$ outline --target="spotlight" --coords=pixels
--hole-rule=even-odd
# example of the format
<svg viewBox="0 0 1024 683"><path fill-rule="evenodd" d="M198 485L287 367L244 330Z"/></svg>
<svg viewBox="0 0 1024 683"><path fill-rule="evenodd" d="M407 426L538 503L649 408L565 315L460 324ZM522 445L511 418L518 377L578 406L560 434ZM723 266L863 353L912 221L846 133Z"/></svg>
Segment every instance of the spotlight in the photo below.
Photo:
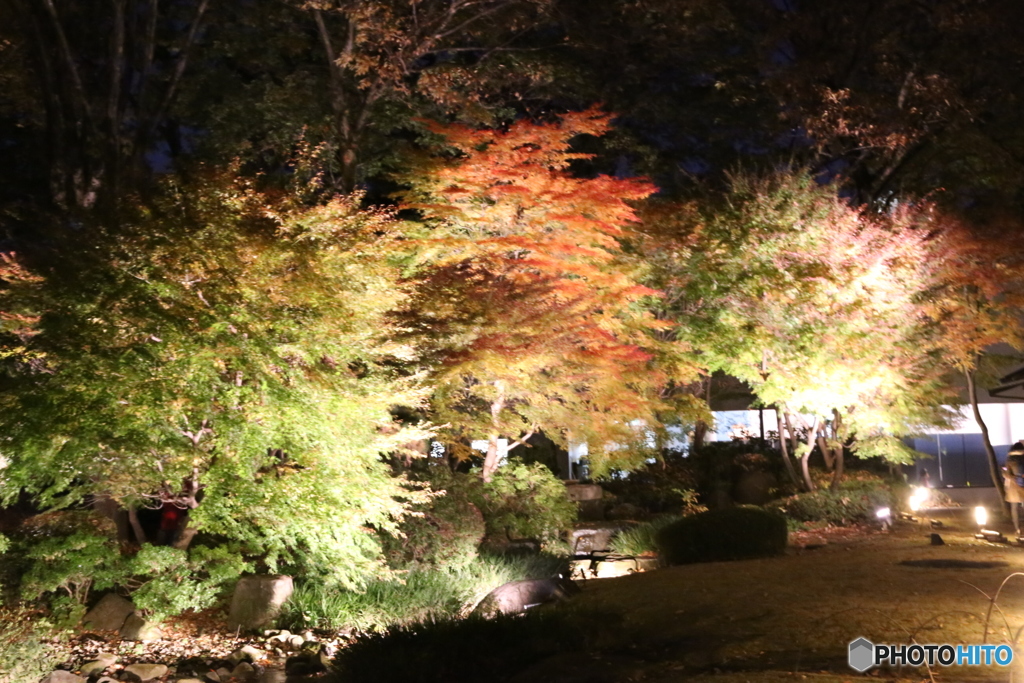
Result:
<svg viewBox="0 0 1024 683"><path fill-rule="evenodd" d="M974 514L975 520L977 524L980 528L985 526L988 520L988 516L987 509L983 506L977 506L974 510Z"/></svg>
<svg viewBox="0 0 1024 683"><path fill-rule="evenodd" d="M928 498L929 493L927 488L918 486L913 491L909 498L909 507L912 512L917 512L923 507Z"/></svg>
<svg viewBox="0 0 1024 683"><path fill-rule="evenodd" d="M886 507L876 509L876 516L880 522L883 530L888 530L891 525L891 509Z"/></svg>

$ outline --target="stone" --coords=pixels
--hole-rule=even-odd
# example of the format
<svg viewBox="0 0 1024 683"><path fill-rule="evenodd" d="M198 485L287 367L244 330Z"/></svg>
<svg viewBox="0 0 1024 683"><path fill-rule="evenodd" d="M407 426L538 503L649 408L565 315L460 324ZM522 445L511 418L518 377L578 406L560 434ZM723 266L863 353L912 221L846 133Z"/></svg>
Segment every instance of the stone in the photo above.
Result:
<svg viewBox="0 0 1024 683"><path fill-rule="evenodd" d="M286 679L286 674L284 670L279 668L268 668L259 675L258 683L285 683Z"/></svg>
<svg viewBox="0 0 1024 683"><path fill-rule="evenodd" d="M606 551L610 549L610 540L620 529L620 527L599 527L589 526L584 528L574 529L571 533L569 543L575 555L583 555L595 552Z"/></svg>
<svg viewBox="0 0 1024 683"><path fill-rule="evenodd" d="M259 630L273 622L278 615L282 606L291 595L293 590L293 582L291 576L277 575L257 575L244 577L238 581L232 598L228 621L228 627L232 630Z"/></svg>
<svg viewBox="0 0 1024 683"><path fill-rule="evenodd" d="M231 678L242 680L252 680L257 677L258 673L255 667L250 662L241 662L235 666L230 675Z"/></svg>
<svg viewBox="0 0 1024 683"><path fill-rule="evenodd" d="M144 663L135 663L124 668L124 674L128 676L131 680L136 680L142 683L160 678L168 674L168 667L162 664Z"/></svg>
<svg viewBox="0 0 1024 683"><path fill-rule="evenodd" d="M603 490L601 486L596 484L567 484L566 489L567 497L572 501L600 500L603 496Z"/></svg>
<svg viewBox="0 0 1024 683"><path fill-rule="evenodd" d="M561 577L515 581L502 585L491 592L478 604L472 613L487 616L493 616L497 614L513 614L522 612L533 606L544 603L563 600L580 591L579 587L569 579Z"/></svg>
<svg viewBox="0 0 1024 683"><path fill-rule="evenodd" d="M117 662L117 655L106 653L100 653L95 660L87 663L82 666L80 671L82 676L89 677L95 674L101 673Z"/></svg>
<svg viewBox="0 0 1024 683"><path fill-rule="evenodd" d="M143 618L137 613L133 613L125 622L121 629L120 634L121 638L125 640L130 640L143 642L147 642L160 639L162 636L162 631L158 623L148 621Z"/></svg>
<svg viewBox="0 0 1024 683"><path fill-rule="evenodd" d="M122 683L114 678L110 676L101 676L95 683Z"/></svg>
<svg viewBox="0 0 1024 683"><path fill-rule="evenodd" d="M181 678L183 679L178 679L177 683L203 683L202 679L192 678Z"/></svg>
<svg viewBox="0 0 1024 683"><path fill-rule="evenodd" d="M306 641L302 636L298 635L293 635L288 640L288 645L294 650L301 650Z"/></svg>
<svg viewBox="0 0 1024 683"><path fill-rule="evenodd" d="M258 649L250 645L246 645L231 653L227 659L233 664L237 664L245 661L254 663L264 658L264 653Z"/></svg>
<svg viewBox="0 0 1024 683"><path fill-rule="evenodd" d="M204 679L210 683L220 683L221 679L220 675L217 670L211 670L206 672L203 676Z"/></svg>
<svg viewBox="0 0 1024 683"><path fill-rule="evenodd" d="M43 678L39 683L85 683L86 679L65 670L55 670Z"/></svg>
<svg viewBox="0 0 1024 683"><path fill-rule="evenodd" d="M286 659L285 671L288 676L308 676L320 673L326 670L326 667L317 654L311 653L304 653Z"/></svg>
<svg viewBox="0 0 1024 683"><path fill-rule="evenodd" d="M108 593L83 617L82 623L84 627L99 630L119 630L127 619L135 610L134 603L116 594Z"/></svg>

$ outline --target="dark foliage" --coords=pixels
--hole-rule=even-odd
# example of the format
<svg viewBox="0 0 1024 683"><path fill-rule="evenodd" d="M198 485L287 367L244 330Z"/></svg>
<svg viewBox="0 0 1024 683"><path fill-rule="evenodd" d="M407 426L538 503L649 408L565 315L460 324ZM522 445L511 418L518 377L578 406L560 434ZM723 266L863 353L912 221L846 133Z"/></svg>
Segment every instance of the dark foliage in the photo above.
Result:
<svg viewBox="0 0 1024 683"><path fill-rule="evenodd" d="M491 619L472 617L463 620L431 622L395 628L386 633L367 635L340 651L335 661L337 672L330 683L342 683L370 681L377 683L475 683L480 680L505 681L538 662L557 653L591 649L603 635L610 638L618 620L610 615L561 610L539 610L516 616L501 616Z"/></svg>
<svg viewBox="0 0 1024 683"><path fill-rule="evenodd" d="M785 518L778 513L750 507L739 507L729 509L715 510L682 519L660 530L657 536L657 541L663 561L673 565L701 562L745 559L778 555L785 551L787 540L787 526Z"/></svg>

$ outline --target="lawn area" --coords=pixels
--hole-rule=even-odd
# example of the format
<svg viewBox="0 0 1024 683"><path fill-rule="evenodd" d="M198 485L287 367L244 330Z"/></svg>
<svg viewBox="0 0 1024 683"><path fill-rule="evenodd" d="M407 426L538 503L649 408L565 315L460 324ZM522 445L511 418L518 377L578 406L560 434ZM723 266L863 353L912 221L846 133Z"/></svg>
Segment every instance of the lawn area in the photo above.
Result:
<svg viewBox="0 0 1024 683"><path fill-rule="evenodd" d="M623 616L621 624L612 629L629 645L619 646L612 641L588 655L565 654L545 661L518 676L516 680L573 681L717 681L845 681L863 678L847 666L847 644L861 635L876 643L981 643L989 600L1007 576L1024 570L1024 548L975 541L971 525L951 519L939 531L946 545L930 545L930 528L903 522L891 533L872 532L834 537L818 547L793 547L781 558L688 565L620 578L589 581L573 607L598 609ZM1024 624L1024 576L1010 579L991 618L987 643L1009 643ZM1010 667L938 667L930 674L938 681L1021 680L1024 668L1017 661ZM908 681L929 680L929 671L912 669L871 671L868 677ZM937 560L948 564L989 563L987 567L914 566L903 563Z"/></svg>

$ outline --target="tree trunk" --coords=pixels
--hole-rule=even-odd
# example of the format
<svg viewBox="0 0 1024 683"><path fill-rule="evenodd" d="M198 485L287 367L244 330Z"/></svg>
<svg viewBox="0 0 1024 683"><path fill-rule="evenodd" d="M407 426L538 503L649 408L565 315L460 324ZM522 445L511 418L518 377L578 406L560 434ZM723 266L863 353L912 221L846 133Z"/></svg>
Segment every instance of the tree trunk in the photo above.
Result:
<svg viewBox="0 0 1024 683"><path fill-rule="evenodd" d="M840 485L844 472L844 449L841 445L834 453L835 466L830 486L831 491L837 491Z"/></svg>
<svg viewBox="0 0 1024 683"><path fill-rule="evenodd" d="M135 535L137 543L141 545L148 542L146 535L139 521L136 508L128 508L128 514L129 522Z"/></svg>
<svg viewBox="0 0 1024 683"><path fill-rule="evenodd" d="M483 480L486 484L492 481L493 473L497 470L499 459L498 444L499 434L493 434L489 437L487 449L481 474Z"/></svg>
<svg viewBox="0 0 1024 683"><path fill-rule="evenodd" d="M781 456L788 474L795 485L799 487L801 483L800 479L790 458L783 426L782 415L777 406L775 408Z"/></svg>
<svg viewBox="0 0 1024 683"><path fill-rule="evenodd" d="M981 430L988 463L990 476L993 483L1000 495L1001 499L1005 500L1005 494L1003 480L999 469L999 465L991 442L989 432L986 424L982 418L980 411L974 374L973 370L965 370L964 372L967 382L969 398L974 416Z"/></svg>

